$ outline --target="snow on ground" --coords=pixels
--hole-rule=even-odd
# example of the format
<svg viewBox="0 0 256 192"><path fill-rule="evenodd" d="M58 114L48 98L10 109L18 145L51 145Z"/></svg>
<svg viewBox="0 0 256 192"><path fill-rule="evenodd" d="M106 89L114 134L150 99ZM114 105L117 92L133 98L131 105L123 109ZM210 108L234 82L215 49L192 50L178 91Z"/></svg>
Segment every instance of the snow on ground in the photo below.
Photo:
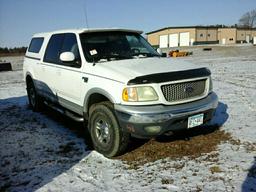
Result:
<svg viewBox="0 0 256 192"><path fill-rule="evenodd" d="M203 52L201 47L189 48L194 52L193 56L185 58L175 58L189 61L201 66L206 66L210 68L213 74L214 89L218 94L222 108L218 108L214 123L226 122L220 129L231 134L234 140L225 142L218 146L217 150L208 153L196 158L184 157L177 159L167 158L148 163L137 168L133 169L120 160L111 160L94 151L89 150L84 141L82 125L75 123L51 110L39 113L33 113L28 107L26 93L21 71L5 72L0 72L0 191L105 191L113 192L118 191L240 191L256 191L256 56L256 47L249 46L221 47L214 46L212 51Z"/></svg>
<svg viewBox="0 0 256 192"><path fill-rule="evenodd" d="M0 61L5 62L10 62L12 66L12 69L16 71L17 70L21 70L23 65L21 64L23 64L24 56L3 56L5 57L0 57Z"/></svg>

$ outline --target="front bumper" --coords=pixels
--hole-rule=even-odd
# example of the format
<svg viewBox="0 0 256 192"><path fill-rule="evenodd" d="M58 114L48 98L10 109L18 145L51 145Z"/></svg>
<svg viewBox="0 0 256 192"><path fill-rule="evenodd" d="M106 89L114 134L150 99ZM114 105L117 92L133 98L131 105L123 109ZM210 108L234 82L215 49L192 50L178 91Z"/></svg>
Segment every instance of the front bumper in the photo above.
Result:
<svg viewBox="0 0 256 192"><path fill-rule="evenodd" d="M176 105L168 106L163 105L143 106L139 106L115 105L115 112L119 122L120 126L126 131L130 132L133 136L141 138L149 138L157 136L172 131L176 131L182 129L186 129L187 125L188 117L200 113L204 113L204 123L208 122L211 119L218 104L218 98L216 94L212 91L207 97L200 100L188 103ZM157 131L148 131L147 127L152 127L152 129L157 128L161 130Z"/></svg>

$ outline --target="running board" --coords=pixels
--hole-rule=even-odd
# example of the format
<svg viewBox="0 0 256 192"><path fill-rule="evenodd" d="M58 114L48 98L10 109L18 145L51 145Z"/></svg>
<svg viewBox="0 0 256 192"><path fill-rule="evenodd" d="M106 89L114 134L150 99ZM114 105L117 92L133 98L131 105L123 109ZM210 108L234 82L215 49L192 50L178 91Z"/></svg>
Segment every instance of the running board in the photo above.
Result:
<svg viewBox="0 0 256 192"><path fill-rule="evenodd" d="M56 105L51 104L46 101L44 101L44 104L53 109L66 116L70 118L75 121L79 122L83 122L84 120L84 118L69 111L56 106Z"/></svg>

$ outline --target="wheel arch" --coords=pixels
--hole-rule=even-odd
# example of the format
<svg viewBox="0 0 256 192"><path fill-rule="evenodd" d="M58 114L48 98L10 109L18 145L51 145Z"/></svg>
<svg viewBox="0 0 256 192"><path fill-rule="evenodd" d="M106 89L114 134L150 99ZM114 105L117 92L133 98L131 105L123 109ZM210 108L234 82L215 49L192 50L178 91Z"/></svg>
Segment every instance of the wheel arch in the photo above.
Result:
<svg viewBox="0 0 256 192"><path fill-rule="evenodd" d="M26 84L27 86L28 82L33 82L34 84L34 81L31 73L27 72L25 78Z"/></svg>
<svg viewBox="0 0 256 192"><path fill-rule="evenodd" d="M83 109L85 114L88 114L89 110L90 107L94 104L99 103L105 101L110 101L111 103L115 103L115 99L114 98L111 94L104 90L100 88L94 88L87 92L87 93L84 99L84 107Z"/></svg>

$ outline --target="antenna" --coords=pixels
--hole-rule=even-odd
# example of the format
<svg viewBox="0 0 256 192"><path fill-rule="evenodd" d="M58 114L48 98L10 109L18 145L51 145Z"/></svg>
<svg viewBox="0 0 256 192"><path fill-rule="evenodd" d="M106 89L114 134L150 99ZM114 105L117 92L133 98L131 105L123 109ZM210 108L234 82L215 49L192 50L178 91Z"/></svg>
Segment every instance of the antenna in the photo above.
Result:
<svg viewBox="0 0 256 192"><path fill-rule="evenodd" d="M87 14L87 0L84 0L83 13L84 11L85 20L87 28L89 29L89 26Z"/></svg>

